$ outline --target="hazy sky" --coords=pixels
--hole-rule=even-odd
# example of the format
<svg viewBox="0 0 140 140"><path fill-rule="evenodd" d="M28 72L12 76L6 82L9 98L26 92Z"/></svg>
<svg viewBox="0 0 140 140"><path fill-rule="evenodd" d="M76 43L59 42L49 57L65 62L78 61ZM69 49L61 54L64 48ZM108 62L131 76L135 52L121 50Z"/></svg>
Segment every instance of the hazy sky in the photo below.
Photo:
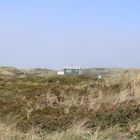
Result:
<svg viewBox="0 0 140 140"><path fill-rule="evenodd" d="M53 68L58 69L70 64L77 65L84 67L140 67L140 0L19 0L0 0L0 66L12 66L24 68L40 67L45 68Z"/></svg>

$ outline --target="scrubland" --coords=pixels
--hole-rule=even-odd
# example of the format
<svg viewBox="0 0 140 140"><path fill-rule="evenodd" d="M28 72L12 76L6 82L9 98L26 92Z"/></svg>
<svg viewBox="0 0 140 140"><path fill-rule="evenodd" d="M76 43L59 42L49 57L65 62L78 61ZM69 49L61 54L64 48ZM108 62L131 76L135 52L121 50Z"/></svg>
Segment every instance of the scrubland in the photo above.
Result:
<svg viewBox="0 0 140 140"><path fill-rule="evenodd" d="M79 76L59 77L56 76L50 77L29 76L13 78L4 77L0 79L0 140L139 140L140 138L140 71L128 71L121 73L113 74L107 77L103 77L102 79L98 80L95 76L83 75Z"/></svg>

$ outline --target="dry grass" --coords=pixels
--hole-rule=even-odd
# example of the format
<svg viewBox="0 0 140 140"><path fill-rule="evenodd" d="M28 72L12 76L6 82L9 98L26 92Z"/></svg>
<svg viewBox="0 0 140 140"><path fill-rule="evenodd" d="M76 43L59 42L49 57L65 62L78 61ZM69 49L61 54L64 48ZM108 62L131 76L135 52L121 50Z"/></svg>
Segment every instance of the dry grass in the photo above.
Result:
<svg viewBox="0 0 140 140"><path fill-rule="evenodd" d="M39 140L40 138L40 136L35 134L37 132L35 128L31 129L28 133L25 133L25 134L18 131L15 127L15 125L9 125L9 124L7 125L3 123L0 123L0 140Z"/></svg>
<svg viewBox="0 0 140 140"><path fill-rule="evenodd" d="M134 140L139 138L136 132L139 132L139 124L136 126L131 126L131 132L129 133L122 133L120 129L121 128L117 126L109 128L103 131L100 131L100 128L98 128L93 132L89 128L88 130L87 125L85 119L84 121L76 123L70 128L68 130L60 132L46 133L41 133L38 129L32 128L28 133L24 133L17 131L17 129L13 126L7 125L3 123L0 124L0 140L120 140L118 139L125 140L130 140L128 139ZM131 135L132 134L134 135Z"/></svg>
<svg viewBox="0 0 140 140"><path fill-rule="evenodd" d="M0 139L5 140L40 140L102 140L114 140L120 139L124 140L131 139L139 139L140 133L140 118L139 120L140 112L140 71L129 71L131 72L122 73L113 75L102 80L98 80L91 77L86 76L78 77L56 77L50 78L34 77L30 77L11 79L5 79L7 78L0 79L0 120L6 123L0 123Z"/></svg>

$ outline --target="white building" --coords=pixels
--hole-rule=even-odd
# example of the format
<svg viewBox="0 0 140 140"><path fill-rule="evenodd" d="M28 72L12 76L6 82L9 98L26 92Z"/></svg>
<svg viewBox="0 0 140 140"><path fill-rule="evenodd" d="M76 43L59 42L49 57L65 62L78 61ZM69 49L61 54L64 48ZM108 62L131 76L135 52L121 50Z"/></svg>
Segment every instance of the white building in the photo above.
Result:
<svg viewBox="0 0 140 140"><path fill-rule="evenodd" d="M57 71L57 75L64 75L64 71Z"/></svg>

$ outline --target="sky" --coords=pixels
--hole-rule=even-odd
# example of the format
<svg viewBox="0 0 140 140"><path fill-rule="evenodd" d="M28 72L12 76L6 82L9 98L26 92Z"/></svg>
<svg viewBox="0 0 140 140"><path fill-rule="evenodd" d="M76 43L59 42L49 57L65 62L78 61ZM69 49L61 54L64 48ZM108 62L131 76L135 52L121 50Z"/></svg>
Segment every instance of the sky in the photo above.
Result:
<svg viewBox="0 0 140 140"><path fill-rule="evenodd" d="M77 65L85 68L94 67L132 67L140 67L140 0L19 0L0 0L0 66L12 66L20 68L39 68L60 69L68 65Z"/></svg>

